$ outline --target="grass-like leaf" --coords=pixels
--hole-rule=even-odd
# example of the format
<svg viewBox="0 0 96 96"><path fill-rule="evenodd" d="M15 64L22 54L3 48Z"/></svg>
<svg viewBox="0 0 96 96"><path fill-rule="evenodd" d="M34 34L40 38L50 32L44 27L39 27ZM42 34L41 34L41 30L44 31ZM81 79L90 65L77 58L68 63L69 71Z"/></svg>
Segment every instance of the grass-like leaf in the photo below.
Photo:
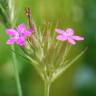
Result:
<svg viewBox="0 0 96 96"><path fill-rule="evenodd" d="M76 62L85 52L87 49L86 47L82 52L75 57L75 58L66 65L62 67L57 69L55 73L54 71L53 77L51 81L53 82L54 80L58 78L58 76L59 76L65 71L69 68L71 68L69 67L73 65L72 64Z"/></svg>

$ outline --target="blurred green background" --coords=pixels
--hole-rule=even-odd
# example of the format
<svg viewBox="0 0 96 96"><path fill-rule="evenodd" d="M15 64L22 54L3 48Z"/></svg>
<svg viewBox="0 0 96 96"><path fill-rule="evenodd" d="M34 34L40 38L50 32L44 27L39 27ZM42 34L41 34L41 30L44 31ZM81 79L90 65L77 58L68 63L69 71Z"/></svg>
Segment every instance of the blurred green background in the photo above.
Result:
<svg viewBox="0 0 96 96"><path fill-rule="evenodd" d="M18 12L18 17L17 24L23 22L27 24L28 23L26 17L24 13L25 9L25 7L30 7L32 11L32 15L38 26L42 25L43 24L47 21L51 22L53 25L58 22L60 28L72 27L75 31L75 33L79 35L79 34L85 37L85 41L76 45L72 53L70 54L74 55L74 53L78 53L83 48L89 47L88 48L86 52L79 61L78 61L61 76L53 83L51 88L50 95L51 96L96 96L96 0L20 0L20 3L17 3L17 7L16 9ZM8 37L5 32L5 28L1 23L0 26L0 96L17 96L16 84L15 80L13 67L12 63L12 59L10 47L5 43L8 38ZM22 57L17 54L18 66L23 93L23 96L43 96L43 87L44 87L43 83L41 79L31 64L26 60ZM20 48L16 45L16 51L20 52Z"/></svg>

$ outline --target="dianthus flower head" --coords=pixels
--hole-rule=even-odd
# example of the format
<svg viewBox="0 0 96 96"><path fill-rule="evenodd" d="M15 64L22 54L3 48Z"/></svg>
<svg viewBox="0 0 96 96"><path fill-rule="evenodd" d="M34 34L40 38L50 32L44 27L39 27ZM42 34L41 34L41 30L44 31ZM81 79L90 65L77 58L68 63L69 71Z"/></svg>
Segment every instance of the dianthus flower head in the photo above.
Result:
<svg viewBox="0 0 96 96"><path fill-rule="evenodd" d="M7 41L7 44L12 45L14 43L15 43L21 46L24 46L26 41L26 38L31 35L34 31L33 29L27 29L25 25L26 24L21 23L23 24L17 25L19 26L15 29L11 28L6 29L6 33L12 37Z"/></svg>
<svg viewBox="0 0 96 96"><path fill-rule="evenodd" d="M78 41L84 40L84 37L79 36L75 35L74 36L74 32L72 28L68 28L65 30L59 29L55 29L55 32L59 33L57 34L59 35L55 38L58 40L63 41L68 41L70 44L75 45L77 40Z"/></svg>

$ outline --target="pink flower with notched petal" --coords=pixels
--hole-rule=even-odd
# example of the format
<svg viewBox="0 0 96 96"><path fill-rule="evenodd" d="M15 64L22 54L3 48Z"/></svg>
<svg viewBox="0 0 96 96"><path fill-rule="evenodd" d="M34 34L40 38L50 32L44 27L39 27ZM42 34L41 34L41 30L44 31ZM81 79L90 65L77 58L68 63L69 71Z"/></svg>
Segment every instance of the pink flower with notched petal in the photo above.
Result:
<svg viewBox="0 0 96 96"><path fill-rule="evenodd" d="M11 28L6 29L6 33L12 37L7 41L7 44L11 45L12 44L16 42L16 44L21 45L19 46L24 46L26 41L26 37L30 36L34 31L32 30L34 29L27 29L25 25L26 24L22 24L18 25L19 26L15 29Z"/></svg>
<svg viewBox="0 0 96 96"><path fill-rule="evenodd" d="M75 36L74 33L73 29L69 28L68 27L65 31L61 29L55 29L55 33L56 31L59 35L55 38L58 40L63 41L67 41L73 45L75 45L77 40L78 41L84 40L84 37L79 36Z"/></svg>

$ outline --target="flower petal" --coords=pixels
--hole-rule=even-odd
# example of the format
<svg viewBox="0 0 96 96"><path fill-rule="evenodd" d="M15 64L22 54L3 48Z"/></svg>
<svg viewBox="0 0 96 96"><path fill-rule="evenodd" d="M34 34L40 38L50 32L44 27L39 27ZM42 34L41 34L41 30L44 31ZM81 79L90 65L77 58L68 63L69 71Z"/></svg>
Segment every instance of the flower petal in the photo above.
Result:
<svg viewBox="0 0 96 96"><path fill-rule="evenodd" d="M71 28L67 28L66 31L66 35L68 36L72 36L74 34L74 30Z"/></svg>
<svg viewBox="0 0 96 96"><path fill-rule="evenodd" d="M19 25L18 24L17 31L21 33L25 31L26 29L25 23L24 25L23 23Z"/></svg>
<svg viewBox="0 0 96 96"><path fill-rule="evenodd" d="M55 38L58 40L63 41L67 40L67 37L63 35L59 35Z"/></svg>
<svg viewBox="0 0 96 96"><path fill-rule="evenodd" d="M17 41L16 42L18 45L23 46L25 45L25 38L23 37L19 37Z"/></svg>
<svg viewBox="0 0 96 96"><path fill-rule="evenodd" d="M6 29L6 33L11 36L12 36L16 35L17 31L15 29L9 28L10 29Z"/></svg>
<svg viewBox="0 0 96 96"><path fill-rule="evenodd" d="M76 43L72 38L68 38L68 42L73 45L77 44Z"/></svg>
<svg viewBox="0 0 96 96"><path fill-rule="evenodd" d="M78 36L73 36L71 37L75 40L81 41L79 40L84 40L84 37Z"/></svg>
<svg viewBox="0 0 96 96"><path fill-rule="evenodd" d="M16 43L16 39L14 38L10 38L7 42L8 45L10 45L14 43L15 41Z"/></svg>
<svg viewBox="0 0 96 96"><path fill-rule="evenodd" d="M60 29L55 29L55 32L60 33L58 34L64 35L64 30Z"/></svg>
<svg viewBox="0 0 96 96"><path fill-rule="evenodd" d="M25 37L29 36L34 32L33 29L30 29L26 31L21 34Z"/></svg>

